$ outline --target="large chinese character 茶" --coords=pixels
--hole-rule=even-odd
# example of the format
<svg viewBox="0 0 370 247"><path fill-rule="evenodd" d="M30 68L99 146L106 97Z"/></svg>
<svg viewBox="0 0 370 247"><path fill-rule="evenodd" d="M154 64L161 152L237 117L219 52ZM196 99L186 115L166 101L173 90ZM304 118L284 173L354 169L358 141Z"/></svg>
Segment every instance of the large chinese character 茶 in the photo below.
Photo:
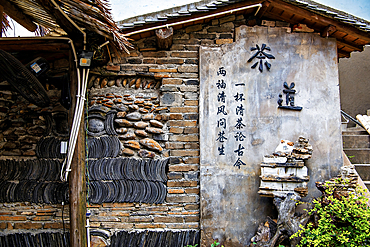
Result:
<svg viewBox="0 0 370 247"><path fill-rule="evenodd" d="M260 60L256 62L250 67L253 69L257 67L257 66L259 62L259 68L258 68L261 73L263 72L263 64L266 66L267 70L270 70L271 66L271 64L267 61L266 61L263 63L263 59L274 59L276 58L272 55L265 52L267 51L264 50L271 51L271 48L266 46L266 44L262 44L261 49L256 43L256 47L253 47L249 50L253 51L257 51L256 52L251 58L249 58L247 62L251 62L254 58L256 58Z"/></svg>

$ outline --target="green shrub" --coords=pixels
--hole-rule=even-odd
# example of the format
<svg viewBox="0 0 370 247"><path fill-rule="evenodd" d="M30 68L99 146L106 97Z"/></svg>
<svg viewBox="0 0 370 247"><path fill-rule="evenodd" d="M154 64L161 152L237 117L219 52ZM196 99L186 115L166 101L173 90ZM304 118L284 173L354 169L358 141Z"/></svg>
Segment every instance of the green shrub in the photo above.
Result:
<svg viewBox="0 0 370 247"><path fill-rule="evenodd" d="M301 229L290 238L301 237L300 243L296 246L301 247L305 246L314 247L347 247L370 246L370 210L367 204L367 199L364 195L364 190L358 186L350 190L347 182L341 179L337 179L334 183L327 182L323 187L323 195L319 198L313 201L314 207L308 212L314 220L310 222L305 226L300 225Z"/></svg>
<svg viewBox="0 0 370 247"><path fill-rule="evenodd" d="M216 241L215 240L213 244L211 244L211 247L215 247L219 245L220 245L220 243ZM224 247L223 244L222 247Z"/></svg>
<svg viewBox="0 0 370 247"><path fill-rule="evenodd" d="M211 247L215 247L219 245L221 244L216 241L213 241L215 242L211 244ZM194 245L188 245L184 247L195 247L199 245L197 243L196 245L192 246ZM222 247L224 247L223 244Z"/></svg>

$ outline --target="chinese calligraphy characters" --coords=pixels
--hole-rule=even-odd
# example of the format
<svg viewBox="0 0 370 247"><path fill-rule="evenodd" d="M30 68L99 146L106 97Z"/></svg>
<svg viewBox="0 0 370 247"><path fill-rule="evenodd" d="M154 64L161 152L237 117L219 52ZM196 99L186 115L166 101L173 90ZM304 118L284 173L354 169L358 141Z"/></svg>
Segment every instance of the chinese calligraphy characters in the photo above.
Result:
<svg viewBox="0 0 370 247"><path fill-rule="evenodd" d="M254 51L256 51L254 55L247 61L248 63L252 61L252 60L256 58L260 60L256 62L250 67L253 69L257 67L257 66L259 62L259 66L258 68L261 73L263 72L263 64L264 64L267 70L269 70L271 69L271 65L267 60L268 59L274 59L276 58L272 55L267 53L266 50L271 52L271 48L266 46L266 44L262 44L261 48L260 46L256 44L256 47L253 47L249 50ZM263 60L266 59L266 61L263 63Z"/></svg>
<svg viewBox="0 0 370 247"><path fill-rule="evenodd" d="M226 137L227 133L225 131L227 128L227 119L225 118L228 114L226 110L226 104L225 106L227 96L224 90L226 89L226 83L224 79L219 79L216 85L216 86L218 90L217 98L217 102L221 103L221 105L217 106L217 111L216 115L225 116L217 120L217 127L220 128L219 132L218 132L216 141L220 143L222 145L217 148L219 157L220 155L224 156L225 154L225 148L224 144L228 138ZM226 77L226 71L224 67L220 67L217 72L217 76L222 76L222 78Z"/></svg>
<svg viewBox="0 0 370 247"><path fill-rule="evenodd" d="M246 150L245 144L246 138L245 132L242 131L246 125L243 122L243 117L245 117L246 111L244 103L246 99L243 89L245 86L245 82L236 82L228 83L228 71L223 67L219 67L217 71L217 82L215 82L217 104L215 109L217 118L217 129L216 133L217 151L218 156L228 156L232 155L233 159L233 166L239 168L243 165L247 165L242 160ZM231 136L229 132L231 130L237 130Z"/></svg>
<svg viewBox="0 0 370 247"><path fill-rule="evenodd" d="M302 107L296 106L295 107L295 102L294 98L296 91L297 90L293 89L295 87L295 83L293 82L288 86L287 82L284 82L283 87L284 85L283 93L286 94L286 105L283 105L283 101L282 94L279 94L279 98L277 102L279 106L278 107L278 108L285 109L300 111L302 110Z"/></svg>

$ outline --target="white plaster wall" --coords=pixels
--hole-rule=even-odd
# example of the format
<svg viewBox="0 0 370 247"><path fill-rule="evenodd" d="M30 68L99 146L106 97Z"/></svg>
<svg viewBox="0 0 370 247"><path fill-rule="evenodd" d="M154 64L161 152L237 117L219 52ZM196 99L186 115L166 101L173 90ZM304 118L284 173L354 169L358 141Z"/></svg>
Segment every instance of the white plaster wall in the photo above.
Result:
<svg viewBox="0 0 370 247"><path fill-rule="evenodd" d="M242 26L236 30L236 42L220 47L200 47L200 128L201 162L201 213L202 239L217 238L226 245L235 246L245 246L256 231L258 225L272 209L272 201L261 197L257 193L259 185L260 165L264 155L271 154L282 139L296 142L300 135L309 138L314 150L312 159L307 163L311 179L309 183L309 197L320 195L313 183L317 181L322 181L336 175L342 163L341 149L340 112L336 43L335 39L323 39L319 35L310 33L288 33L285 29L261 27L250 27ZM229 74L227 83L243 82L247 85L243 90L245 97L244 106L246 110L243 121L246 126L244 130L246 138L242 143L245 148L245 153L241 158L246 165L239 169L233 165L237 157L234 152L238 143L232 140L236 130L231 124L235 120L232 85L225 89L225 93L230 97L226 104L229 110L230 122L227 132L226 156L219 156L217 139L220 129L217 125L217 108L220 104L217 100L218 89L214 86L219 78L216 71L223 66ZM271 49L269 53L275 56L276 60L268 60L272 65L271 71L264 69L263 73L251 68L255 60L247 64L247 60L254 54L249 48L266 43ZM279 93L282 93L284 82L296 84L295 105L304 107L302 111L279 110L277 102Z"/></svg>

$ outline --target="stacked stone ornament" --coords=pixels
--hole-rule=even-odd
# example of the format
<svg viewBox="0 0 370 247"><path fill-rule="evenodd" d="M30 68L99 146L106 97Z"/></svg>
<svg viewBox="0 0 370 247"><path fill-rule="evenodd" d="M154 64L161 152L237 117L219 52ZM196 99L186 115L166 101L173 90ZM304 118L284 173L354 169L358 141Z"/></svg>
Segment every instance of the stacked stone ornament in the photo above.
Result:
<svg viewBox="0 0 370 247"><path fill-rule="evenodd" d="M306 196L308 191L307 186L309 179L307 167L305 165L304 161L312 157L312 147L309 143L308 139L303 137L299 137L296 143L286 140L282 140L272 155L266 155L261 165L261 182L258 193L262 196L269 197L285 197L290 193L292 193L302 197Z"/></svg>

